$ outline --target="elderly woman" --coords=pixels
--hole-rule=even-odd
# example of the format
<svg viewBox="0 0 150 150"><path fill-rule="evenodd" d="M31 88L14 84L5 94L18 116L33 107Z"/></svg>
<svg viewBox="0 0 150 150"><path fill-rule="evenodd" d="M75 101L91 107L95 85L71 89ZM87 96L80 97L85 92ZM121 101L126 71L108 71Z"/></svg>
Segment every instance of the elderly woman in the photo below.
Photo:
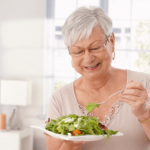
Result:
<svg viewBox="0 0 150 150"><path fill-rule="evenodd" d="M93 103L99 103L103 102L111 95L123 89L126 89L124 91L111 97L109 100L95 109L88 115L97 117L100 123L106 127L113 130L118 130L125 135L121 137L111 137L108 144L103 140L83 143L83 142L70 142L56 139L47 135L46 138L48 150L101 150L150 150L150 110L148 96L150 93L150 75L143 73L136 72L128 70L124 70L112 67L111 63L115 58L115 36L112 30L112 21L104 12L100 7L91 7L89 8L81 7L71 14L67 19L62 30L63 37L69 53L72 59L72 65L77 72L82 76L73 82L61 88L52 94L48 108L47 118L55 119L64 115L75 114L80 116L85 114L85 110L84 106L90 102Z"/></svg>

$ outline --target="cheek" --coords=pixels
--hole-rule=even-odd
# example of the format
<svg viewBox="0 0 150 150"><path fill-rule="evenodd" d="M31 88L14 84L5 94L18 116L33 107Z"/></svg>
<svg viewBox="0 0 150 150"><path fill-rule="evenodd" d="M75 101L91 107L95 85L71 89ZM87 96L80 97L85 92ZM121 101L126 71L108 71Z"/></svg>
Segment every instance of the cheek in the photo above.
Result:
<svg viewBox="0 0 150 150"><path fill-rule="evenodd" d="M110 66L112 61L112 56L111 58L110 54L107 54L107 57L103 60L103 64L104 66L108 66L109 67Z"/></svg>
<svg viewBox="0 0 150 150"><path fill-rule="evenodd" d="M112 60L112 56L110 55L112 55L109 51L105 51L105 54L103 56L101 55L102 56L98 58L102 60L102 70L107 70L111 65Z"/></svg>
<svg viewBox="0 0 150 150"><path fill-rule="evenodd" d="M109 58L107 57L111 58L112 57L112 53L110 48L109 48L105 50L105 59Z"/></svg>
<svg viewBox="0 0 150 150"><path fill-rule="evenodd" d="M102 58L104 60L108 59L110 55L108 54L110 53L106 52L105 53Z"/></svg>
<svg viewBox="0 0 150 150"><path fill-rule="evenodd" d="M79 73L81 73L81 66L82 60L78 59L72 59L73 65L74 65L73 68Z"/></svg>
<svg viewBox="0 0 150 150"><path fill-rule="evenodd" d="M107 60L111 59L111 53L110 52L106 50L107 51L102 52L98 55L98 59L103 61L107 61Z"/></svg>
<svg viewBox="0 0 150 150"><path fill-rule="evenodd" d="M104 52L106 53L103 54L103 58L102 61L103 59L103 64L104 68L108 68L111 64L112 60L112 56L111 47L107 47Z"/></svg>

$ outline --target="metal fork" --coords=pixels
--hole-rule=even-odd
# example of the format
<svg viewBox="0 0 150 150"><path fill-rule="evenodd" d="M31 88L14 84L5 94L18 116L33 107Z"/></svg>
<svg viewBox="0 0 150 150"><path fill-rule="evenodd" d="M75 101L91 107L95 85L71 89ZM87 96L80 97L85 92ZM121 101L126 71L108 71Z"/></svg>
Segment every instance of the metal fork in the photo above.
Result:
<svg viewBox="0 0 150 150"><path fill-rule="evenodd" d="M119 91L113 94L107 98L104 102L98 103L97 104L99 105L103 104L108 101L111 97L127 89L127 88L124 89ZM141 83L145 80L143 80L139 82L141 82Z"/></svg>

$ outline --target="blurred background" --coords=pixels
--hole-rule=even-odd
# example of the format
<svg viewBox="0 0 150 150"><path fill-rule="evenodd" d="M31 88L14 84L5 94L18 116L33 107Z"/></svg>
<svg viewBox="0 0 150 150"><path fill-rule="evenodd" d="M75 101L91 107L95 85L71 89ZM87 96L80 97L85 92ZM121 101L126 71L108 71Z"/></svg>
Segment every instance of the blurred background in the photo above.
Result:
<svg viewBox="0 0 150 150"><path fill-rule="evenodd" d="M56 90L62 86L71 82L81 76L73 70L71 64L71 60L66 47L63 42L61 30L66 18L76 9L81 6L98 6L104 9L105 13L113 20L113 31L115 35L116 44L115 42L116 57L112 64L114 66L118 68L127 69L149 73L150 73L150 8L149 10L150 0L0 0L0 80L6 79L19 80L28 80L32 82L32 101L30 105L26 106L18 106L19 115L18 120L21 124L23 129L31 126L32 125L41 124L45 122L45 118L50 95ZM42 131L35 129L33 131L33 150L46 150L46 146L45 137ZM6 114L7 124L11 114L11 105L4 105L0 103L0 113Z"/></svg>

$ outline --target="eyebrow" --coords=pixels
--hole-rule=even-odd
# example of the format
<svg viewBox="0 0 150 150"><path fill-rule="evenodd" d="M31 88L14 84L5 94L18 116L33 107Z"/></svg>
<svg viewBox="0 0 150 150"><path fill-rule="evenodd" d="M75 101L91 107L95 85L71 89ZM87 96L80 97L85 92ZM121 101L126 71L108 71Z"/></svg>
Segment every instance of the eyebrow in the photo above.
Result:
<svg viewBox="0 0 150 150"><path fill-rule="evenodd" d="M89 44L88 48L94 43L98 41L102 42L101 41L103 40L95 40L97 41L93 41L93 42ZM75 47L82 48L80 46L73 46L71 47Z"/></svg>

